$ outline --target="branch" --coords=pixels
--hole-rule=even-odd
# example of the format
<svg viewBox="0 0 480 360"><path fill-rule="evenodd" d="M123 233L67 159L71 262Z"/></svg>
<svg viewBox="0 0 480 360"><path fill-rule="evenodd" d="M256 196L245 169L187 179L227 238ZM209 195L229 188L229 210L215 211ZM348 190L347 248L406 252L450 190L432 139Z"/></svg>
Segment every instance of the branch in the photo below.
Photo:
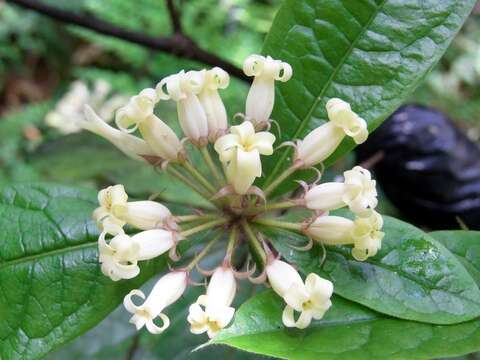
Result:
<svg viewBox="0 0 480 360"><path fill-rule="evenodd" d="M174 34L175 33L183 33L181 25L180 18L179 14L175 6L174 1L175 0L167 0L166 3L167 3L167 7L170 17L170 19Z"/></svg>
<svg viewBox="0 0 480 360"><path fill-rule="evenodd" d="M121 28L90 15L85 16L51 6L35 0L4 0L8 3L12 3L25 8L30 9L62 22L69 24L73 24L102 34L131 42L155 50L170 53L176 56L194 60L212 66L218 66L222 68L233 76L245 81L248 79L239 68L225 60L211 53L200 48L192 39L181 33L176 33L170 37L155 37L133 31L125 30ZM179 25L178 16L177 20ZM174 21L172 16L172 22Z"/></svg>

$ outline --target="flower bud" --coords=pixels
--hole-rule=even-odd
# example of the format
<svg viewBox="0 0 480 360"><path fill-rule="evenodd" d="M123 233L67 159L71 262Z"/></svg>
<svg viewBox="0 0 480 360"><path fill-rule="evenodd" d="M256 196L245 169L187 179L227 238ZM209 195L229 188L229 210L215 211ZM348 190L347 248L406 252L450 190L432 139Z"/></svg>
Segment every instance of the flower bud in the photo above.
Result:
<svg viewBox="0 0 480 360"><path fill-rule="evenodd" d="M254 125L247 120L238 126L231 126L230 133L219 138L215 143L215 149L220 157L220 161L225 164L228 183L232 185L237 194L245 194L253 183L256 177L260 177L262 173L260 154L265 155L271 155L273 152L273 144L275 140L275 136L268 132L261 132L255 133Z"/></svg>
<svg viewBox="0 0 480 360"><path fill-rule="evenodd" d="M139 290L133 290L125 296L123 303L127 311L133 314L129 322L134 324L139 331L144 325L151 334L159 334L166 330L170 324L170 320L162 311L167 307L177 301L182 295L186 289L188 277L186 272L182 271L175 271L167 274L160 278L154 286L148 297L142 305L138 306L133 303L132 296L138 296L145 299L143 292ZM163 322L162 326L157 326L153 321L159 316Z"/></svg>
<svg viewBox="0 0 480 360"><path fill-rule="evenodd" d="M320 216L305 229L306 234L315 240L327 245L332 245L349 244L353 243L352 234L354 227L354 223L352 220L338 216Z"/></svg>
<svg viewBox="0 0 480 360"><path fill-rule="evenodd" d="M219 137L225 134L228 127L226 110L222 100L218 93L218 89L225 89L229 83L229 75L222 69L218 67L213 68L213 69L203 72L204 78L203 88L198 95L198 98L206 114L208 125L208 136L210 141L213 142Z"/></svg>
<svg viewBox="0 0 480 360"><path fill-rule="evenodd" d="M304 198L305 202L305 205L308 209L320 211L328 211L337 209L345 206L343 199L345 191L345 185L342 183L330 182L316 185L307 191Z"/></svg>
<svg viewBox="0 0 480 360"><path fill-rule="evenodd" d="M211 278L208 286L206 295L200 295L196 302L190 306L189 311L188 321L191 325L191 332L195 334L199 334L207 332L209 338L213 338L218 332L229 324L234 315L235 309L230 306L234 298L236 290L236 283L233 271L230 267L218 267L214 272Z"/></svg>
<svg viewBox="0 0 480 360"><path fill-rule="evenodd" d="M112 214L117 218L123 220L127 223L137 228L144 230L165 227L168 221L173 219L172 215L169 209L160 203L153 201L137 201L125 203L125 206L112 209Z"/></svg>
<svg viewBox="0 0 480 360"><path fill-rule="evenodd" d="M182 70L180 73L166 77L160 81L156 88L158 98L162 100L167 100L171 99L177 102L177 111L180 124L184 133L195 145L200 146L206 145L208 136L208 123L206 114L197 96L203 88L203 83L204 77L203 72L190 71L186 73Z"/></svg>
<svg viewBox="0 0 480 360"><path fill-rule="evenodd" d="M292 74L292 67L287 63L273 59L269 56L265 57L258 55L251 55L245 60L243 68L244 72L247 76L254 76L254 80L249 91L246 102L246 118L250 121L259 129L263 128L269 123L274 104L275 91L274 87L275 79L284 82L289 80Z"/></svg>
<svg viewBox="0 0 480 360"><path fill-rule="evenodd" d="M86 104L84 108L85 119L78 122L78 125L83 128L104 138L115 146L127 156L135 160L146 161L142 156L153 156L156 154L145 141L137 137L114 128L109 125L103 120Z"/></svg>
<svg viewBox="0 0 480 360"><path fill-rule="evenodd" d="M305 167L317 165L329 157L337 148L346 135L352 137L357 144L363 143L366 139L368 135L367 125L365 121L352 111L349 104L339 99L334 98L329 100L326 105L328 116L330 121L325 124L318 127L312 131L302 140L298 142L295 157L295 161L301 161Z"/></svg>

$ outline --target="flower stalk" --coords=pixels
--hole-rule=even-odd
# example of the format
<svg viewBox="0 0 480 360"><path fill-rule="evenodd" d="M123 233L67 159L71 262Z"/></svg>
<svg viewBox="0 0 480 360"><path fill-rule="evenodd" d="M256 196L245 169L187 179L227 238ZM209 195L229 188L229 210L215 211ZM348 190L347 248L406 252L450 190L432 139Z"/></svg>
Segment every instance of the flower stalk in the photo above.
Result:
<svg viewBox="0 0 480 360"><path fill-rule="evenodd" d="M192 228L184 231L180 232L181 237L187 237L199 232L213 228L217 226L222 225L228 222L228 219L224 218L216 220L214 220Z"/></svg>

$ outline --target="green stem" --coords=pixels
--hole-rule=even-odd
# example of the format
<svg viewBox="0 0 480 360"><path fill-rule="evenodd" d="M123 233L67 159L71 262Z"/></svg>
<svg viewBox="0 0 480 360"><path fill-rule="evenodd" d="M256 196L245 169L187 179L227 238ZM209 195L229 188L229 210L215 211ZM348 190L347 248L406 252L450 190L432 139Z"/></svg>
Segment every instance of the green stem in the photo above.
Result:
<svg viewBox="0 0 480 360"><path fill-rule="evenodd" d="M196 233L224 224L228 221L228 219L222 218L223 219L214 220L192 228L184 231L180 232L180 236L187 237Z"/></svg>
<svg viewBox="0 0 480 360"><path fill-rule="evenodd" d="M303 225L299 223L294 223L281 221L265 218L258 218L253 220L255 223L272 227L276 227L290 230L301 231L303 227Z"/></svg>
<svg viewBox="0 0 480 360"><path fill-rule="evenodd" d="M237 227L235 226L233 226L231 230L228 242L226 253L226 257L229 261L230 260L233 253L234 248L237 240Z"/></svg>
<svg viewBox="0 0 480 360"><path fill-rule="evenodd" d="M207 244L202 250L201 252L197 254L187 266L185 269L188 272L192 270L198 263L201 259L205 257L216 243L220 240L223 234L222 232L216 236L209 242Z"/></svg>
<svg viewBox="0 0 480 360"><path fill-rule="evenodd" d="M287 201L280 202L268 203L263 207L263 209L265 212L274 210L285 209L297 206L298 205L296 202L291 200L287 200Z"/></svg>
<svg viewBox="0 0 480 360"><path fill-rule="evenodd" d="M265 188L264 192L265 196L267 196L272 193L274 189L275 189L286 179L291 175L298 170L300 165L293 165L288 168L278 177L271 183Z"/></svg>
<svg viewBox="0 0 480 360"><path fill-rule="evenodd" d="M200 150L206 162L216 181L219 186L222 187L225 185L223 178L214 162L209 152L207 147L201 147Z"/></svg>
<svg viewBox="0 0 480 360"><path fill-rule="evenodd" d="M219 214L206 214L204 215L189 215L175 216L176 223L189 222L201 220L206 220L213 219L219 216L217 215Z"/></svg>
<svg viewBox="0 0 480 360"><path fill-rule="evenodd" d="M172 175L177 178L194 191L204 198L210 202L211 195L207 193L202 189L200 188L179 171L176 169L171 165L169 165L166 170L166 171Z"/></svg>
<svg viewBox="0 0 480 360"><path fill-rule="evenodd" d="M212 195L216 193L217 192L215 188L201 173L197 171L193 165L192 165L188 160L183 163L183 165L188 172L208 190L211 194Z"/></svg>
<svg viewBox="0 0 480 360"><path fill-rule="evenodd" d="M261 260L262 264L266 264L266 255L263 249L262 245L253 231L248 223L245 219L243 219L241 224L246 234L251 245L253 250Z"/></svg>

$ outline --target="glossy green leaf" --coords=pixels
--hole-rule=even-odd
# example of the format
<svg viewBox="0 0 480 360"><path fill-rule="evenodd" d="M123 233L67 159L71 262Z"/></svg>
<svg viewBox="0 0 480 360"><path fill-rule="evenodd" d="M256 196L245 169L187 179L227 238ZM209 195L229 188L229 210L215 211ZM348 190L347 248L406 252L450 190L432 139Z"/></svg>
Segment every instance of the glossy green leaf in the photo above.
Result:
<svg viewBox="0 0 480 360"><path fill-rule="evenodd" d="M280 358L296 360L304 359L321 360L347 359L352 360L419 360L461 355L480 350L480 320L455 325L434 325L390 318L338 297L333 298L333 305L321 321L314 321L306 330L287 329L282 325L281 316L284 305L283 301L271 291L265 291L243 304L237 312L232 326L222 332L209 344L225 344L248 351Z"/></svg>
<svg viewBox="0 0 480 360"><path fill-rule="evenodd" d="M470 320L480 315L480 291L475 282L456 257L443 246L418 228L394 218L384 217L385 223L383 230L386 234L382 244L382 248L377 255L364 262L355 261L351 255L351 248L336 246L328 247L326 259L322 267L320 263L322 251L317 245L312 251L300 252L293 249L288 245L305 244L306 238L302 235L282 230L267 229L266 233L272 241L277 250L289 261L297 264L304 274L314 272L329 279L333 282L337 294L352 301L357 302L377 311L399 318L439 324L451 324Z"/></svg>
<svg viewBox="0 0 480 360"><path fill-rule="evenodd" d="M67 187L42 184L31 184L0 187L0 242L2 246L0 253L0 359L40 358L53 349L81 334L99 322L119 304L127 292L138 287L149 278L166 267L165 257L143 262L140 275L133 280L114 282L102 274L99 267L97 244L98 232L91 218L92 211L96 206L96 193Z"/></svg>
<svg viewBox="0 0 480 360"><path fill-rule="evenodd" d="M441 231L431 232L430 235L445 246L454 254L455 254L479 285L480 287L480 231L474 231L454 230L452 231Z"/></svg>
<svg viewBox="0 0 480 360"><path fill-rule="evenodd" d="M410 0L406 1L388 0L286 0L278 12L265 43L263 53L290 63L293 69L293 79L277 86L276 103L272 118L279 122L282 132L280 142L304 136L308 131L322 124L326 119L325 104L329 98L339 97L349 102L354 110L366 120L371 132L415 89L426 74L440 58L474 6L476 0ZM264 160L263 167L267 183L276 178L281 170L290 163L286 159L292 150L282 150ZM326 163L330 163L353 148L353 141L345 141Z"/></svg>

